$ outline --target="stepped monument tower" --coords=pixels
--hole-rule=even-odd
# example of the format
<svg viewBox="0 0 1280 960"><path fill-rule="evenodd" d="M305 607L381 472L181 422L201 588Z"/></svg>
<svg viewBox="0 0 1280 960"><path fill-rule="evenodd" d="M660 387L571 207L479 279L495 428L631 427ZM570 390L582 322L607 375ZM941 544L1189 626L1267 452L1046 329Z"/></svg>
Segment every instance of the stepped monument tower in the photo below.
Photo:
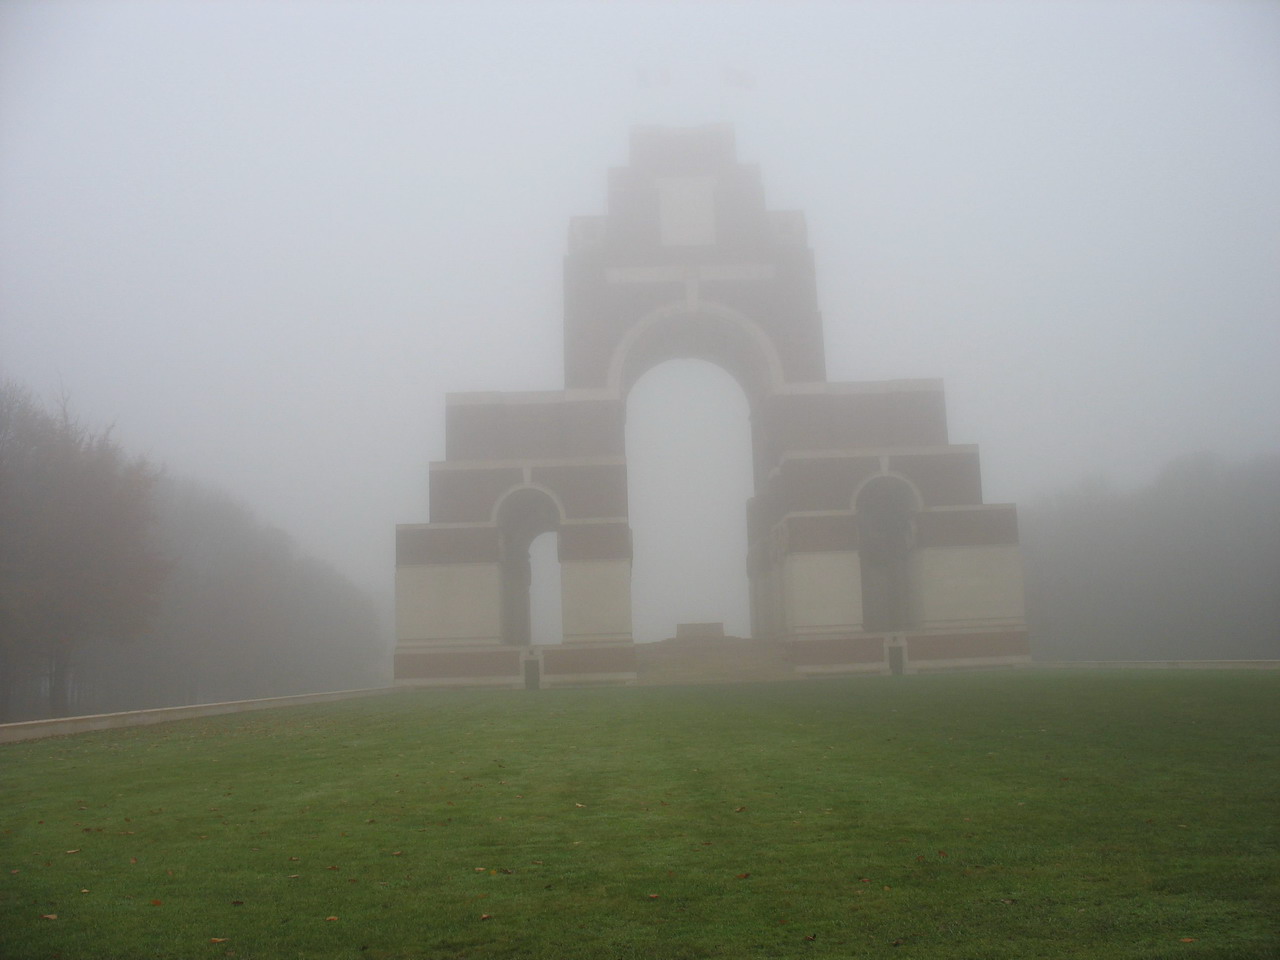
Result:
<svg viewBox="0 0 1280 960"><path fill-rule="evenodd" d="M796 676L859 672L898 672L1016 664L1028 660L1016 510L1011 504L983 504L977 447L949 443L941 381L828 382L813 260L802 213L767 210L758 168L737 161L731 127L634 129L628 165L609 173L607 213L571 220L564 274L564 390L543 392L450 394L445 398L446 457L429 465L429 523L398 525L396 548L397 684L529 686L631 682L637 678L631 622L631 553L624 432L627 393L641 375L670 358L697 358L717 364L739 381L750 406L755 492L746 513L752 635L779 644ZM530 643L529 545L549 530L558 533L564 636L561 644Z"/></svg>

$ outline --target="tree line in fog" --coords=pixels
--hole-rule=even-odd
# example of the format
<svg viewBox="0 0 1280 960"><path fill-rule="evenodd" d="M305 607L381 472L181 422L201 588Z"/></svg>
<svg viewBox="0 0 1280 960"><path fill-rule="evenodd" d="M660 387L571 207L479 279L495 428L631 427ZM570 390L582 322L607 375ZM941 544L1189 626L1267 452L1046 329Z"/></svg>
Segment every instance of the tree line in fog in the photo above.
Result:
<svg viewBox="0 0 1280 960"><path fill-rule="evenodd" d="M82 426L65 406L50 411L16 384L0 385L0 721L293 694L378 684L381 674L377 616L372 600L329 566L301 554L285 534L259 521L248 509L221 492L193 481L171 478L142 458L129 456L108 431Z"/></svg>
<svg viewBox="0 0 1280 960"><path fill-rule="evenodd" d="M129 455L107 430L88 429L63 406L49 410L16 384L0 384L0 721L374 686L385 678L374 602L331 567L301 554L289 538L225 494L194 481L170 478L147 460ZM1231 465L1207 455L1178 459L1146 488L1124 492L1099 479L1019 509L1034 657L1041 660L1254 659L1280 657L1280 456Z"/></svg>
<svg viewBox="0 0 1280 960"><path fill-rule="evenodd" d="M1280 659L1280 456L1261 457L1247 463L1229 464L1207 454L1174 460L1148 487L1124 492L1098 479L1056 497L1019 507L1020 529L1027 574L1027 598L1033 657L1042 660Z"/></svg>

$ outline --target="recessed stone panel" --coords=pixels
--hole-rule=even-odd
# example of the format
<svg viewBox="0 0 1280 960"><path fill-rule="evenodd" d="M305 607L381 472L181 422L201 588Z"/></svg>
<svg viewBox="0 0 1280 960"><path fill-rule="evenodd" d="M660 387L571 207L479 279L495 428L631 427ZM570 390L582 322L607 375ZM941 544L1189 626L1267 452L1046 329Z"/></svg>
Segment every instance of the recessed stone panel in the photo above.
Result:
<svg viewBox="0 0 1280 960"><path fill-rule="evenodd" d="M396 534L396 566L407 566L423 564L492 562L499 561L499 531L495 525L452 527L419 525L398 527Z"/></svg>
<svg viewBox="0 0 1280 960"><path fill-rule="evenodd" d="M482 679L504 677L521 678L521 652L518 648L498 648L479 650L418 650L397 652L395 659L395 675L398 680L454 680L471 678Z"/></svg>
<svg viewBox="0 0 1280 960"><path fill-rule="evenodd" d="M914 453L892 454L889 458L889 471L901 474L913 483L923 499L925 507L964 505L977 505L982 503L979 461L977 448L957 447L943 451L919 454Z"/></svg>
<svg viewBox="0 0 1280 960"><path fill-rule="evenodd" d="M627 516L627 488L625 463L612 464L576 464L549 466L536 466L531 469L532 482L555 492L564 508L567 519L617 518Z"/></svg>
<svg viewBox="0 0 1280 960"><path fill-rule="evenodd" d="M1016 509L1013 505L984 505L971 508L949 508L924 511L916 516L916 544L920 547L957 547L1003 545L1016 545L1018 541L1018 529Z"/></svg>
<svg viewBox="0 0 1280 960"><path fill-rule="evenodd" d="M784 461L778 474L771 484L776 503L775 508L780 515L801 511L846 511L851 508L855 492L862 482L879 472L881 462L875 457L799 457Z"/></svg>
<svg viewBox="0 0 1280 960"><path fill-rule="evenodd" d="M635 673L637 658L632 644L618 645L600 644L596 645L576 645L548 646L541 648L544 674L564 676L598 674Z"/></svg>
<svg viewBox="0 0 1280 960"><path fill-rule="evenodd" d="M871 664L883 662L885 658L883 637L877 635L864 637L837 637L795 641L788 646L790 660L797 666L827 666L843 664Z"/></svg>
<svg viewBox="0 0 1280 960"><path fill-rule="evenodd" d="M625 523L572 523L562 525L559 530L558 553L560 561L613 560L617 559L628 560L632 559L632 541L630 527Z"/></svg>
<svg viewBox="0 0 1280 960"><path fill-rule="evenodd" d="M473 468L433 468L430 475L429 496L431 515L434 522L486 522L492 520L494 508L502 495L523 482L523 472L520 468L507 467L491 468L477 467Z"/></svg>
<svg viewBox="0 0 1280 960"><path fill-rule="evenodd" d="M856 547L856 520L851 512L812 516L808 515L786 517L786 549L788 553L851 551Z"/></svg>
<svg viewBox="0 0 1280 960"><path fill-rule="evenodd" d="M937 660L979 660L987 658L999 658L1029 655L1029 640L1025 630L1001 632L909 635L906 639L908 659L913 662Z"/></svg>

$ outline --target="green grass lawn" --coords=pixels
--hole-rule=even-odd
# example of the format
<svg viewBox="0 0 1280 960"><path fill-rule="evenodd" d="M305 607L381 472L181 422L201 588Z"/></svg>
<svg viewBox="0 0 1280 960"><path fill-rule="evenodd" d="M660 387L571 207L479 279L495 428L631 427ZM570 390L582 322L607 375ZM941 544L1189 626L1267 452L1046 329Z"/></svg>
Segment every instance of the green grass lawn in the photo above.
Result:
<svg viewBox="0 0 1280 960"><path fill-rule="evenodd" d="M1280 673L1117 671L894 677L738 686L501 692L425 692L291 708L2 746L3 821L0 825L0 954L3 958L654 958L881 957L980 958L1247 958L1280 956Z"/></svg>

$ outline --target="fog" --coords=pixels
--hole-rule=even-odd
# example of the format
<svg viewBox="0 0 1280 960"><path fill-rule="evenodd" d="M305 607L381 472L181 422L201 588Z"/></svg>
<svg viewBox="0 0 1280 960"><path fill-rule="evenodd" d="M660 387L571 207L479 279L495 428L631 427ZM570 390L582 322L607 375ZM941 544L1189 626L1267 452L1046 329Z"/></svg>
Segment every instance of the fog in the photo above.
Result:
<svg viewBox="0 0 1280 960"><path fill-rule="evenodd" d="M770 208L804 210L815 252L830 379L943 378L953 443L980 443L987 501L1027 501L1101 474L1126 487L1150 482L1170 459L1198 450L1237 460L1280 448L1280 4L1257 3L461 4L365 3L7 3L0 5L0 372L47 396L66 393L82 420L115 424L116 438L170 468L221 486L390 605L394 523L427 520L427 462L443 458L446 391L558 389L562 384L561 265L570 216L603 212L607 168L624 164L631 125L733 122L740 159L760 165ZM672 362L640 381L629 404L638 599L637 632L662 632L648 605L664 602L676 619L724 619L730 632L745 628L740 565L716 602L684 606L677 591L719 596L696 550L721 537L669 499L707 487L733 537L750 483L739 465L745 401L729 377ZM650 586L649 542L691 562L674 587Z"/></svg>

